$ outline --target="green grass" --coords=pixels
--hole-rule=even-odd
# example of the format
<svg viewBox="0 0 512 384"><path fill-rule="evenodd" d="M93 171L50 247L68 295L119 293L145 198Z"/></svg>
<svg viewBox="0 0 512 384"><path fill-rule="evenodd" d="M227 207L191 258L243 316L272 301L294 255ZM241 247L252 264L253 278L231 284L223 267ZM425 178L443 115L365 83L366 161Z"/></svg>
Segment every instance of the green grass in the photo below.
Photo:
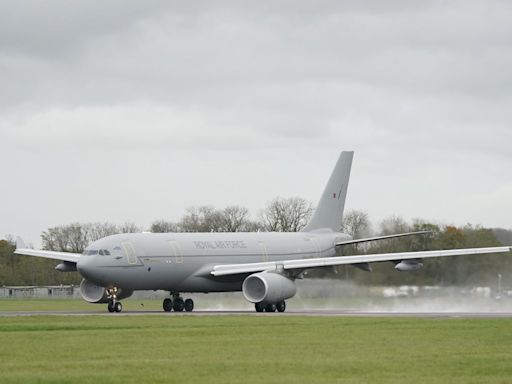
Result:
<svg viewBox="0 0 512 384"><path fill-rule="evenodd" d="M281 316L274 314L263 316L134 316L121 317L114 314L107 316L44 316L0 318L0 380L2 384L15 383L282 383L509 383L512 376L512 321L507 319L429 319L407 318L354 318Z"/></svg>

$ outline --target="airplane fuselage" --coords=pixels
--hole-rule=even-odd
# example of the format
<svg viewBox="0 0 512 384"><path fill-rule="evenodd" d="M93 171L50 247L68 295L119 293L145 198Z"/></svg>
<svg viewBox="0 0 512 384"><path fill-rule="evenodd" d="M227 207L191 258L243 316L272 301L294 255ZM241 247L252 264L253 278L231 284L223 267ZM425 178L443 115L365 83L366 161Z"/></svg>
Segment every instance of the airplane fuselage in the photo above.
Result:
<svg viewBox="0 0 512 384"><path fill-rule="evenodd" d="M129 290L164 290L172 292L215 292L240 291L246 274L213 278L210 273L213 265L255 263L282 260L303 259L335 256L335 242L351 239L350 235L327 231L316 233L307 232L289 233L261 232L253 233L145 233L113 235L94 242L86 250L77 264L77 269L83 277L103 287L117 287Z"/></svg>

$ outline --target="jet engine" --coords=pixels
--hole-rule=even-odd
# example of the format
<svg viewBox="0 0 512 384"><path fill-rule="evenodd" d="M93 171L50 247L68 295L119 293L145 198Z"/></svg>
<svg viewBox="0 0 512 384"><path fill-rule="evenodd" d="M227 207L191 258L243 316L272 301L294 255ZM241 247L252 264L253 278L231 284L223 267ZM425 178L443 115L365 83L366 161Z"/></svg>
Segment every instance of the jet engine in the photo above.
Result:
<svg viewBox="0 0 512 384"><path fill-rule="evenodd" d="M253 303L267 302L268 303L276 303L292 297L296 294L296 287L294 282L290 279L280 274L272 272L262 272L249 275L244 281L242 285L242 291L245 298L249 301Z"/></svg>
<svg viewBox="0 0 512 384"><path fill-rule="evenodd" d="M90 303L107 303L109 300L109 296L107 292L106 288L97 285L83 278L80 285L80 291L82 298L86 301ZM116 296L118 300L130 297L133 293L133 291L122 289L117 289Z"/></svg>

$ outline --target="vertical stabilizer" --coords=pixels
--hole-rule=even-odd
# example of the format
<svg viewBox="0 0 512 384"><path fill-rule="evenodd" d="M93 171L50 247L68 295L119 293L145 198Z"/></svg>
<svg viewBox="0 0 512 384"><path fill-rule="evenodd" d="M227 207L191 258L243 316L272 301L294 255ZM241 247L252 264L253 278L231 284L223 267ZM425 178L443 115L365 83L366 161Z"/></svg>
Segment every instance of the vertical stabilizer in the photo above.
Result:
<svg viewBox="0 0 512 384"><path fill-rule="evenodd" d="M330 229L334 231L340 231L343 215L344 208L351 168L354 151L343 151L340 156L333 171L312 217L306 226L302 231L312 231L320 229Z"/></svg>

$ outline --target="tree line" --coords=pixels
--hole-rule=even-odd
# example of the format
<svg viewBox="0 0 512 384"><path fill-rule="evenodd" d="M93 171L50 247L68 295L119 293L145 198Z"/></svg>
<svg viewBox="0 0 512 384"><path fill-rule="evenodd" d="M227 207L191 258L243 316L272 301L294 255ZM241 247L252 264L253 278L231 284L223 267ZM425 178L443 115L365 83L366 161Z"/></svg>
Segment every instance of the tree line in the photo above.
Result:
<svg viewBox="0 0 512 384"><path fill-rule="evenodd" d="M493 246L512 243L512 231L504 229L491 229L469 224L461 227L432 223L418 219L409 222L398 216L388 217L374 226L366 212L361 210L348 210L341 224L342 231L356 238L416 231L431 231L425 235L366 243L355 246L346 246L339 250L340 255L395 252ZM416 272L400 273L393 270L393 263L373 263L373 273L365 272L351 266L310 270L307 276L350 279L361 284L389 285L404 284L459 285L490 284L494 282L498 273L502 274L504 284L512 285L512 258L505 255L477 255L425 260L424 268ZM313 212L313 204L301 198L274 198L259 213L256 219L251 218L248 208L237 206L230 206L220 209L210 206L189 207L179 221L155 220L148 230L155 233L174 232L243 232L264 231L291 232L300 231L307 223ZM15 245L13 239L0 240L0 285L42 285L79 284L80 280L78 273L63 273L55 271L55 261L31 257L14 255ZM66 252L81 253L90 243L106 236L121 233L141 232L145 229L133 223L118 225L108 223L75 223L49 228L41 234L43 249Z"/></svg>

